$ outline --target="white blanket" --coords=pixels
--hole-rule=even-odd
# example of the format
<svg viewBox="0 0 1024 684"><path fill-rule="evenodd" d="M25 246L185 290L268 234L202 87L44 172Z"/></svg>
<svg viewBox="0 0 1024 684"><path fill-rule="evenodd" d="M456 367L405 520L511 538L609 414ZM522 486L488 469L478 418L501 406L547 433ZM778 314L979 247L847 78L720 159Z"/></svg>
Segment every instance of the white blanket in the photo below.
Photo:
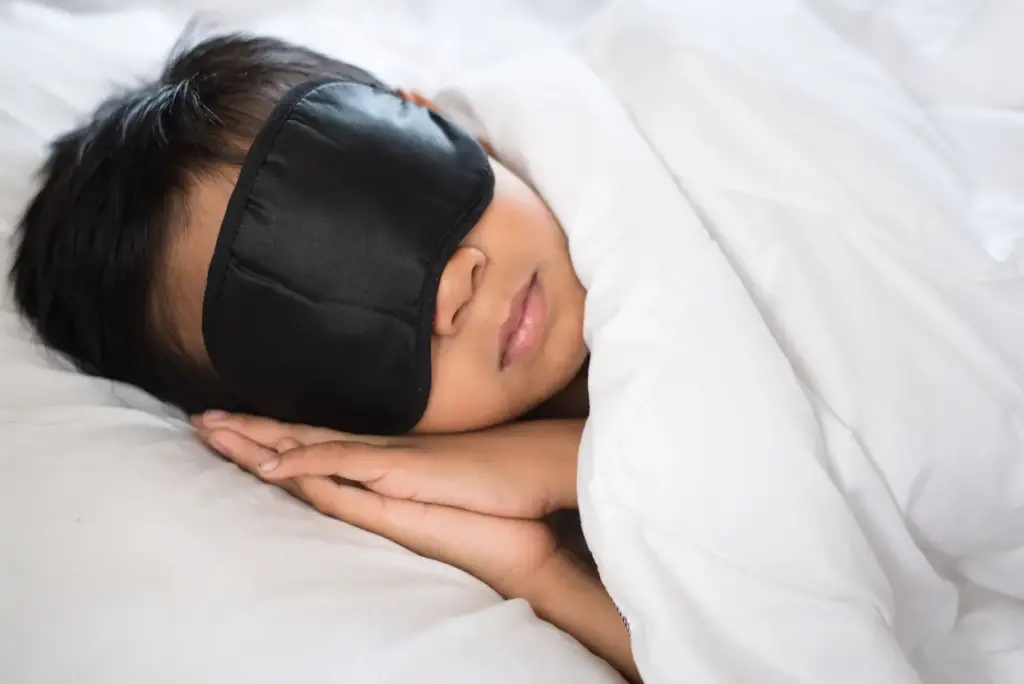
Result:
<svg viewBox="0 0 1024 684"><path fill-rule="evenodd" d="M569 232L573 259L588 291L585 331L593 354L590 376L592 411L581 454L580 493L585 529L605 582L631 627L636 658L646 682L964 682L1020 682L1024 668L1024 150L1024 114L993 105L1024 102L1024 81L1004 79L950 116L924 71L897 73L851 29L850 14L816 12L798 2L625 1L607 4L570 46L539 50L477 73L442 98L496 144L544 193ZM903 50L939 50L979 22L977 14L948 3L907 24L919 33L903 35ZM1007 3L1003 20L1022 16Z"/></svg>

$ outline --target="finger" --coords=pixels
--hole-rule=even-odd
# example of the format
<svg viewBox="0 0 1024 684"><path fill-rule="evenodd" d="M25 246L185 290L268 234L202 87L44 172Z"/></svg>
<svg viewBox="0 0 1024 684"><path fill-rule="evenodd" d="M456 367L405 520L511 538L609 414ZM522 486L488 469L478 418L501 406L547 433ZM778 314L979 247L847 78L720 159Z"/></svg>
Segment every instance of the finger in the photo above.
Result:
<svg viewBox="0 0 1024 684"><path fill-rule="evenodd" d="M214 429L206 437L207 443L219 453L243 468L259 476L259 468L260 464L273 459L278 455L276 451L248 438L241 434L229 429Z"/></svg>
<svg viewBox="0 0 1024 684"><path fill-rule="evenodd" d="M517 495L512 475L495 463L463 453L422 451L411 447L397 448L382 448L354 443L331 442L287 451L261 464L259 475L270 481L275 482L301 476L328 476L358 483L389 498L436 504L507 517L537 518L548 511L523 505L523 495Z"/></svg>
<svg viewBox="0 0 1024 684"><path fill-rule="evenodd" d="M275 486L279 487L294 497L305 503L309 503L305 498L302 493L298 483L294 481L291 480L278 483Z"/></svg>
<svg viewBox="0 0 1024 684"><path fill-rule="evenodd" d="M386 475L395 454L390 450L356 443L330 442L309 446L302 446L284 451L275 459L271 459L261 464L261 475L269 480L274 481L301 476L338 476L351 481L368 484Z"/></svg>
<svg viewBox="0 0 1024 684"><path fill-rule="evenodd" d="M244 414L236 414L214 411L194 417L192 421L201 436L209 435L213 430L226 429L233 430L265 446L272 447L286 437L290 437L303 444L313 444L340 438L344 434L328 429L306 425L285 423L268 418Z"/></svg>
<svg viewBox="0 0 1024 684"><path fill-rule="evenodd" d="M276 450L280 455L288 451L298 448L302 446L297 440L291 437L285 437L278 442L275 447Z"/></svg>
<svg viewBox="0 0 1024 684"><path fill-rule="evenodd" d="M273 483L304 503L309 504L309 502L302 491L301 484L302 478L296 478ZM296 440L290 437L286 437L279 442L276 446L276 450L279 454L302 446Z"/></svg>
<svg viewBox="0 0 1024 684"><path fill-rule="evenodd" d="M300 478L303 495L317 510L372 533L388 538L417 553L458 567L474 575L505 595L518 576L528 574L554 552L555 540L543 524L533 521L506 519L448 507L388 498L374 492L333 484L321 478Z"/></svg>
<svg viewBox="0 0 1024 684"><path fill-rule="evenodd" d="M275 452L232 431L224 430L211 433L211 444L218 452L253 474L259 475L259 464L274 457ZM309 503L302 491L301 482L304 478L298 478L294 480L287 480L273 483L304 502ZM292 438L286 438L278 444L278 449L285 451L296 448L300 444Z"/></svg>
<svg viewBox="0 0 1024 684"><path fill-rule="evenodd" d="M282 476L273 477L273 472L280 463L280 459L276 460L272 459L260 464L260 474L271 483L275 483L282 484L291 482L293 478L300 478L314 475L294 475L282 480ZM364 487L363 483L347 478L342 477L332 472L323 472L316 476L326 476L337 484L360 487ZM286 438L276 445L278 453L282 455L290 451L303 447L294 440L290 438ZM324 468L324 470L330 470L330 468Z"/></svg>
<svg viewBox="0 0 1024 684"><path fill-rule="evenodd" d="M391 499L369 490L337 484L320 477L302 477L295 480L301 496L320 512L348 523L367 531L387 538L417 553L446 562L462 566L466 564L468 539L472 532L465 527L476 522L479 514L412 501Z"/></svg>
<svg viewBox="0 0 1024 684"><path fill-rule="evenodd" d="M201 434L208 434L217 429L231 429L265 446L271 447L285 437L293 437L302 442L309 440L315 441L317 437L327 438L329 430L303 425L285 423L267 418L243 414L234 414L218 411L212 411L193 417L193 424Z"/></svg>

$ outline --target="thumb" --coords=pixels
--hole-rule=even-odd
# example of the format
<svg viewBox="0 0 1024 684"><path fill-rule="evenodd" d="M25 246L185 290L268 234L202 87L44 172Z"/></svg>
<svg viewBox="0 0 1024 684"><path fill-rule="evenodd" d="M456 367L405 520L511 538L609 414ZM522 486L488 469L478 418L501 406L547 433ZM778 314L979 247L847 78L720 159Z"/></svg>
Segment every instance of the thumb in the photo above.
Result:
<svg viewBox="0 0 1024 684"><path fill-rule="evenodd" d="M388 454L388 450L358 443L330 442L305 446L290 438L285 438L276 443L278 454L258 465L260 475L271 482L304 476L319 476L338 477L363 484L369 484L383 477L387 472L392 460Z"/></svg>
<svg viewBox="0 0 1024 684"><path fill-rule="evenodd" d="M452 473L447 460L427 457L413 450L391 447L382 447L354 442L332 442L289 449L261 463L258 469L260 476L269 481L276 482L298 477L315 476L328 477L340 484L360 486L389 498L463 507L458 495L451 491L458 488L459 477L454 488L450 481Z"/></svg>

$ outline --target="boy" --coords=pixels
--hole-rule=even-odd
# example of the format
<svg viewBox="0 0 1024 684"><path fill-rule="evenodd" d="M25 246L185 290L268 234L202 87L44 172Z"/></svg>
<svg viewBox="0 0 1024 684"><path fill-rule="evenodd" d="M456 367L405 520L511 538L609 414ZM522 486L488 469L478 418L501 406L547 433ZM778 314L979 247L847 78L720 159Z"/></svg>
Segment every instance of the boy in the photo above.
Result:
<svg viewBox="0 0 1024 684"><path fill-rule="evenodd" d="M573 271L564 234L542 199L418 95L392 89L362 70L281 40L224 35L175 55L157 80L104 102L90 121L57 140L43 169L43 184L24 215L11 276L16 303L46 343L92 374L133 384L195 415L200 436L220 453L332 515L474 574L507 597L527 598L536 611L636 679L625 629L604 589L561 552L541 517L575 505L575 459L586 409L582 287ZM222 414L224 408L271 416L259 419ZM513 424L528 412L548 419ZM291 423L312 423L340 430L300 427Z"/></svg>

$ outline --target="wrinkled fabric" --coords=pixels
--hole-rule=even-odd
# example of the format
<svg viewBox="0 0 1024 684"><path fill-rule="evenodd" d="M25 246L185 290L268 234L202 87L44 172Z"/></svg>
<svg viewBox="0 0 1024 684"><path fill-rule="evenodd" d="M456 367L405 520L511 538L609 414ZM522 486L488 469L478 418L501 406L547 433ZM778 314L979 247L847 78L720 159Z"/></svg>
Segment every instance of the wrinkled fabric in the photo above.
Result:
<svg viewBox="0 0 1024 684"><path fill-rule="evenodd" d="M802 3L624 1L609 3L567 46L551 46L470 75L442 98L541 190L566 228L575 267L588 291L584 332L592 353L589 378L591 411L580 452L579 499L583 527L607 588L630 625L634 654L645 682L1017 683L1024 668L1024 282L1021 158L1007 154L1024 142L1019 113L971 117L971 136L958 117L938 117L872 56L847 41ZM993 158L998 137L1002 166L979 163Z"/></svg>

